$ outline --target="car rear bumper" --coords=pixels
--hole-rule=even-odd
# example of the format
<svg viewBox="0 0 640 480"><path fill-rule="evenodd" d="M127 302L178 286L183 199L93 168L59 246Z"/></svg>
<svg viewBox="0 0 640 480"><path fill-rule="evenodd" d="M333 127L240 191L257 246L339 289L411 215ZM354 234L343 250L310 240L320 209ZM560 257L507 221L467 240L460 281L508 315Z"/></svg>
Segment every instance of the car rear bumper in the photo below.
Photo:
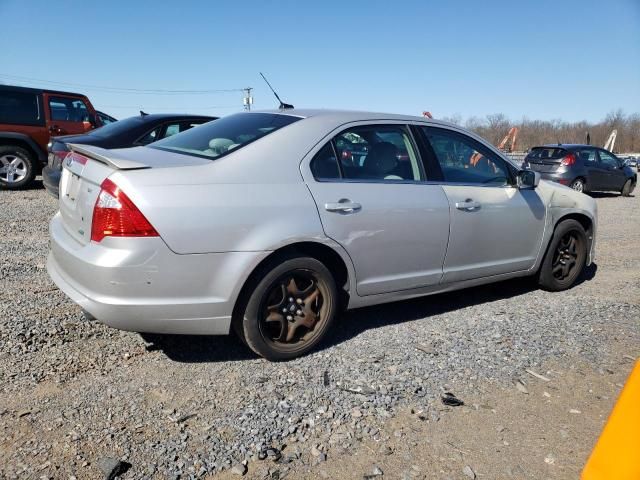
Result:
<svg viewBox="0 0 640 480"><path fill-rule="evenodd" d="M546 180L555 182L567 186L571 185L571 184L574 179L575 175L570 172L540 172L541 178Z"/></svg>
<svg viewBox="0 0 640 480"><path fill-rule="evenodd" d="M181 255L173 253L160 238L106 238L100 243L81 244L67 232L58 212L52 220L50 226L51 249L47 263L47 270L54 283L76 303L99 321L115 328L140 332L182 334L228 334L235 300L246 276L269 252L239 252Z"/></svg>
<svg viewBox="0 0 640 480"><path fill-rule="evenodd" d="M57 198L59 197L59 185L61 174L61 170L58 168L53 168L47 165L48 166L43 167L42 172L43 183L48 193Z"/></svg>

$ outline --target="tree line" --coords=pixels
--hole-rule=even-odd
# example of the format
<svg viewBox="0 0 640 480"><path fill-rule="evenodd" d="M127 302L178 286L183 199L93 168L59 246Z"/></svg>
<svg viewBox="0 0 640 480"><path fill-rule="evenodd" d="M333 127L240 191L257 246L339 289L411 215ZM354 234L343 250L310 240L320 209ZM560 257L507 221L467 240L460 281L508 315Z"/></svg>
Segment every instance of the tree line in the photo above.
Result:
<svg viewBox="0 0 640 480"><path fill-rule="evenodd" d="M587 134L589 134L591 144L602 147L613 130L617 129L617 138L615 144L614 151L618 153L633 152L640 152L640 113L626 114L620 109L609 113L602 121L595 123L585 121L573 122L568 122L560 120L532 120L525 117L517 122L512 121L504 114L490 114L483 118L471 117L463 121L461 116L457 115L440 119L460 125L478 134L495 145L499 144L511 127L518 127L518 135L514 150L525 151L534 146L555 143L587 143Z"/></svg>

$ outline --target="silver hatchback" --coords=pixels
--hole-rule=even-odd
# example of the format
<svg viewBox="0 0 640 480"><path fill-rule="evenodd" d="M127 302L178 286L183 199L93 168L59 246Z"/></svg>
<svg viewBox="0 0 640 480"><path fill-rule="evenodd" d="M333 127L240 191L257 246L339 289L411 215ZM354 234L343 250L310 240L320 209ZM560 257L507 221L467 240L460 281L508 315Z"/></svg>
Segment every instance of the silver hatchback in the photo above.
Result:
<svg viewBox="0 0 640 480"><path fill-rule="evenodd" d="M292 358L311 350L327 333L340 311L534 274L543 288L559 291L570 287L593 258L597 218L595 200L561 185L540 181L538 173L519 169L496 149L465 129L431 119L391 114L296 109L231 115L147 146L113 151L75 144L66 160L60 186L60 209L50 223L51 249L47 266L50 276L67 295L98 320L117 328L143 332L187 334L228 334L232 329L252 350L271 360Z"/></svg>

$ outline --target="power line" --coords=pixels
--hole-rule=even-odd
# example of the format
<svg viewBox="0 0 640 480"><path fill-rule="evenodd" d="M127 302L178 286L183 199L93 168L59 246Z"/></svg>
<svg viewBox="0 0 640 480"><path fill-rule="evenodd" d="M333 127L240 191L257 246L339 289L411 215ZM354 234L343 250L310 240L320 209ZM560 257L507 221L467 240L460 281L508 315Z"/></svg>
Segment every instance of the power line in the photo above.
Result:
<svg viewBox="0 0 640 480"><path fill-rule="evenodd" d="M112 87L87 84L80 84L39 79L27 77L5 74L0 74L0 77L11 79L15 81L24 81L33 82L66 87L75 87L92 89L118 93L161 95L210 94L244 92L245 88L223 89L195 90L178 90L156 89L142 89L119 87Z"/></svg>

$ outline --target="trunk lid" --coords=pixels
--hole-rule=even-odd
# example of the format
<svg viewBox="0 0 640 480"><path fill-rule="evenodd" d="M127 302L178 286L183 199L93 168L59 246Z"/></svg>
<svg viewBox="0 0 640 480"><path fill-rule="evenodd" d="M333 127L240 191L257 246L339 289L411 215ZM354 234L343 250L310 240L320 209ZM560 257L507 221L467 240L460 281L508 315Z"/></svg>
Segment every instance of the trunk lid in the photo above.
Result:
<svg viewBox="0 0 640 480"><path fill-rule="evenodd" d="M65 229L82 245L89 243L91 236L91 230L94 206L100 193L102 182L117 170L141 170L155 168L162 168L209 163L209 160L181 155L142 147L113 150L108 150L95 146L68 144L71 153L64 159L60 184L59 207Z"/></svg>

